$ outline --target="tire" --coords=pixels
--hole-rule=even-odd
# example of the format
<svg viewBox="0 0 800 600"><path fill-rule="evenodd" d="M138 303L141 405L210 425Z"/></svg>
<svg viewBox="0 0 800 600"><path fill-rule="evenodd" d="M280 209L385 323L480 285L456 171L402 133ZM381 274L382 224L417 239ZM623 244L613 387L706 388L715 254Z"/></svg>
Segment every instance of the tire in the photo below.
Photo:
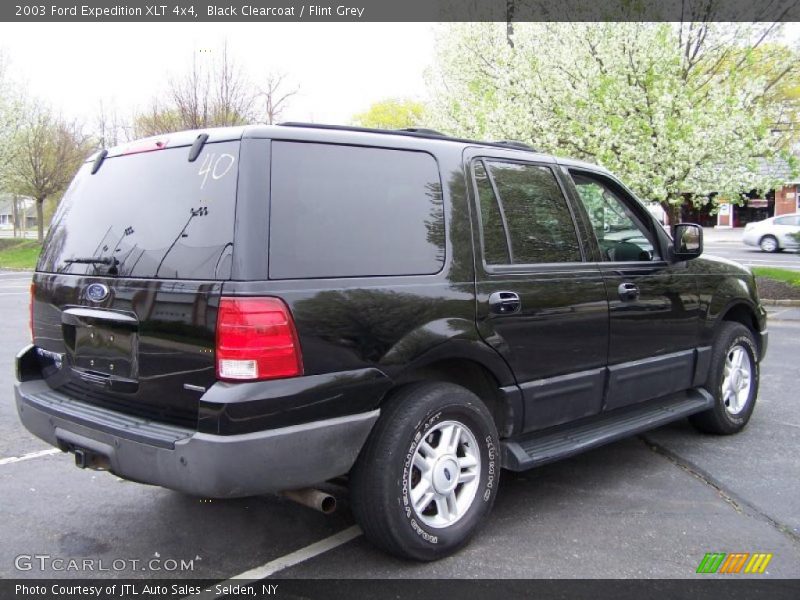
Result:
<svg viewBox="0 0 800 600"><path fill-rule="evenodd" d="M755 407L759 384L759 369L757 348L753 335L748 328L738 323L723 322L713 348L709 375L706 387L713 395L715 402L713 408L690 417L690 422L702 432L723 435L729 435L741 431L747 424ZM725 373L734 368L734 373L727 377Z"/></svg>
<svg viewBox="0 0 800 600"><path fill-rule="evenodd" d="M780 252L780 247L778 241L774 236L770 235L766 235L761 238L759 245L762 251L771 253Z"/></svg>
<svg viewBox="0 0 800 600"><path fill-rule="evenodd" d="M351 474L350 493L353 512L366 537L376 546L396 556L423 561L431 561L450 555L465 545L480 526L490 511L496 496L500 472L498 435L492 417L483 402L471 392L457 385L437 382L412 384L399 389L381 408L381 415L362 450ZM458 430L456 452L445 452L441 445ZM424 474L419 465L427 465Z"/></svg>

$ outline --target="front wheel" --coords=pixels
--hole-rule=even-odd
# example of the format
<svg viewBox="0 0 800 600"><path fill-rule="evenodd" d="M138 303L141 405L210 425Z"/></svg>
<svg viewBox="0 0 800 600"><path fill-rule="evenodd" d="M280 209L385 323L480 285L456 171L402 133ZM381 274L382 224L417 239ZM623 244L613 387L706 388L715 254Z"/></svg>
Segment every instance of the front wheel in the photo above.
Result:
<svg viewBox="0 0 800 600"><path fill-rule="evenodd" d="M377 546L397 556L425 561L438 559L453 553L466 544L489 512L495 499L499 477L498 435L491 415L479 398L466 389L450 383L420 383L401 388L381 409L381 416L363 449L351 475L351 497L353 511L367 538Z"/></svg>
<svg viewBox="0 0 800 600"><path fill-rule="evenodd" d="M759 368L757 347L751 331L740 323L726 322L722 324L712 351L711 368L706 388L714 395L715 405L710 409L689 418L695 427L704 432L724 435L736 433L743 429L749 421L755 406L759 384Z"/></svg>

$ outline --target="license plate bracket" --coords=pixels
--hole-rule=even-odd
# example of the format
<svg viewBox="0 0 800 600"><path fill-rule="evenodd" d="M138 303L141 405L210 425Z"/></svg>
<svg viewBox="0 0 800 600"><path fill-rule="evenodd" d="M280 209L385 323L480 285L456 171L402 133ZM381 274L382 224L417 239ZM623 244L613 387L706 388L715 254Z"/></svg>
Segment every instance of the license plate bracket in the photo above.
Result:
<svg viewBox="0 0 800 600"><path fill-rule="evenodd" d="M63 312L62 325L65 343L72 367L76 369L127 380L136 379L138 372L138 320L124 313L94 309L70 309Z"/></svg>

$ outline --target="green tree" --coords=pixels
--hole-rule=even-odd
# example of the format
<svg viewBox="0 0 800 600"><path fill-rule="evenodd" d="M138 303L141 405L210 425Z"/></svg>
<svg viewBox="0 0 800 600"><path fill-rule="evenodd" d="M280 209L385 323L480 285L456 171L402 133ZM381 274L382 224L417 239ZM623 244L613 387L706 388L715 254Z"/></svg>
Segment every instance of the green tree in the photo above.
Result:
<svg viewBox="0 0 800 600"><path fill-rule="evenodd" d="M358 114L353 117L354 124L363 127L387 129L399 129L419 126L422 122L425 110L424 105L420 102L409 99L388 99L372 104L366 112Z"/></svg>
<svg viewBox="0 0 800 600"><path fill-rule="evenodd" d="M44 222L44 201L55 199L64 192L74 175L93 147L93 142L89 137L83 134L78 124L66 121L53 113L49 108L35 104L26 108L23 122L13 139L16 151L9 167L6 178L8 188L12 193L36 199L38 228L38 241L43 242Z"/></svg>
<svg viewBox="0 0 800 600"><path fill-rule="evenodd" d="M713 192L737 202L745 190L767 189L775 184L757 168L759 156L769 158L778 153L789 159L788 146L776 126L792 109L787 97L797 83L800 66L797 53L772 41L780 29L774 25L714 23L515 23L511 35L506 24L462 23L446 25L438 36L436 67L427 74L431 91L430 125L465 137L519 139L547 152L565 154L602 164L623 178L643 199L660 201L674 222L684 194L692 194L699 204Z"/></svg>

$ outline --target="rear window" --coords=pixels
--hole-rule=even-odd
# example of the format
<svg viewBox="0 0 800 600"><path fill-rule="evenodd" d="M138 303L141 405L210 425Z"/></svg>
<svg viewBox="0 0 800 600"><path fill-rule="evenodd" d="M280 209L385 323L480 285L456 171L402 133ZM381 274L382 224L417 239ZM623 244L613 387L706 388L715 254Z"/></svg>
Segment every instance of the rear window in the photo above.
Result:
<svg viewBox="0 0 800 600"><path fill-rule="evenodd" d="M106 159L97 173L91 174L92 164L84 165L68 189L55 216L38 267L39 271L107 275L112 261L119 277L217 280L230 278L238 165L239 142L207 143L196 162L188 162L189 148L183 147L110 158Z"/></svg>
<svg viewBox="0 0 800 600"><path fill-rule="evenodd" d="M424 152L293 142L273 142L272 149L269 266L269 278L280 279L431 274L441 270L444 261L445 233L441 183L437 163L432 156Z"/></svg>

